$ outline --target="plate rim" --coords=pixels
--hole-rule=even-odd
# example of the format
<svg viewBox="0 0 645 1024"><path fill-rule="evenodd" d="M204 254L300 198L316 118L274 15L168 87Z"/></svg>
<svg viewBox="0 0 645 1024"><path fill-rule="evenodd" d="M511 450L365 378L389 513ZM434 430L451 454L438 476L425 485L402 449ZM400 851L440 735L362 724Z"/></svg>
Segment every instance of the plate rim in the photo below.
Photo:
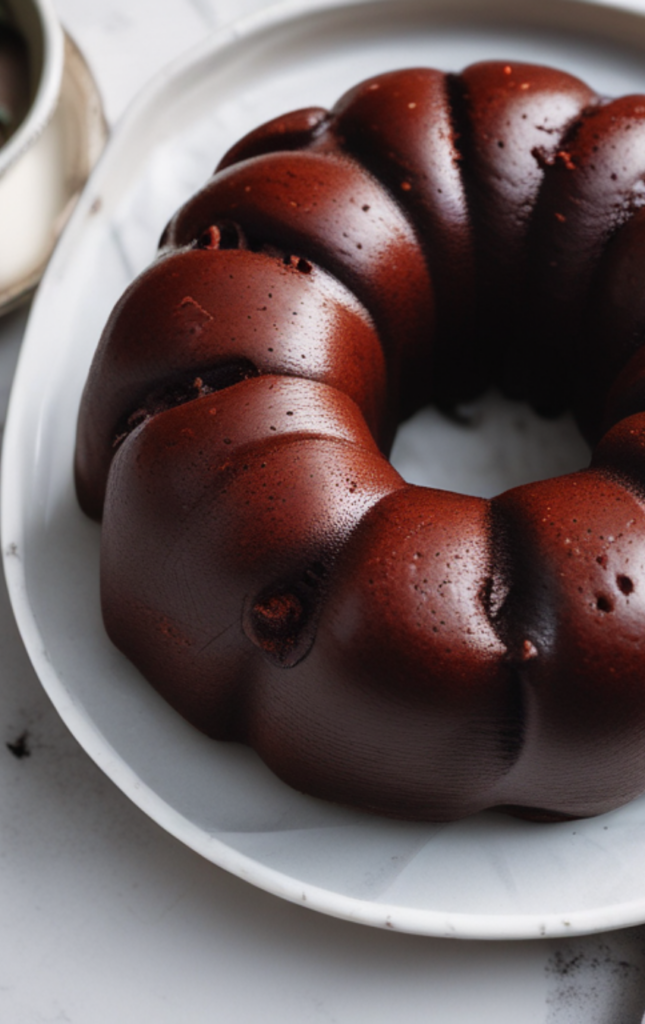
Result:
<svg viewBox="0 0 645 1024"><path fill-rule="evenodd" d="M21 450L21 398L30 352L38 346L40 316L79 234L96 208L109 169L147 111L171 84L237 43L311 15L375 4L393 8L397 0L285 0L215 31L154 76L123 114L87 183L42 280L27 325L10 399L3 442L1 476L0 523L4 569L12 609L32 666L57 711L84 750L129 799L170 834L218 866L276 896L338 918L390 930L434 937L497 940L554 938L616 929L645 922L645 898L597 908L541 915L534 913L501 914L469 913L413 908L351 897L294 878L232 848L221 839L207 834L142 781L79 708L51 661L32 605L22 555L24 538L22 504L27 469ZM645 13L609 0L554 0L553 9L622 12L636 18L644 29L643 48L645 52ZM428 9L429 18L435 10L453 11L484 10L475 0L451 0L423 0L417 5ZM515 8L505 0L490 3L487 12ZM513 0L525 10L541 6L538 0Z"/></svg>

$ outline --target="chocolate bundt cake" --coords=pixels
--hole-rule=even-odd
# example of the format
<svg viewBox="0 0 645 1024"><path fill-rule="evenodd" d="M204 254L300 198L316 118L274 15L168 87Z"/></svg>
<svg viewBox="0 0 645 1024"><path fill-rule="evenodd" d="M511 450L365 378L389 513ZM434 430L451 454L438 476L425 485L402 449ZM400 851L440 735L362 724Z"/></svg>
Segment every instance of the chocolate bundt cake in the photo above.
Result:
<svg viewBox="0 0 645 1024"><path fill-rule="evenodd" d="M300 109L252 131L227 153L211 181L178 211L163 234L158 259L126 290L105 327L81 403L76 458L77 491L84 511L103 520L101 584L104 621L111 639L180 713L211 737L248 742L280 777L302 792L410 819L450 820L495 806L543 819L592 815L617 807L645 788L645 95L606 100L570 74L539 66L485 61L455 76L419 67L380 75L351 89L332 110ZM490 501L406 484L386 455L399 421L431 400L447 410L493 386L548 416L570 408L593 449L590 469L510 490Z"/></svg>

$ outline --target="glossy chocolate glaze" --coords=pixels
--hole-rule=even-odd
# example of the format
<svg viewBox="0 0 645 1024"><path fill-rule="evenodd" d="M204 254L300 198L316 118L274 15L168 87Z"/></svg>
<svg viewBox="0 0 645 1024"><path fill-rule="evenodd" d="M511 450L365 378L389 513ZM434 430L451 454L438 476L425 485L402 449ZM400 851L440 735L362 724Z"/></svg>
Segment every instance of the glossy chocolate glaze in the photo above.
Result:
<svg viewBox="0 0 645 1024"><path fill-rule="evenodd" d="M108 323L109 345L102 346L92 367L82 416L92 420L92 429L78 435L77 461L80 499L88 513L100 518L107 478L114 452L137 423L168 405L179 404L257 374L280 374L323 381L352 398L362 411L368 427L384 448L390 443L395 423L388 406L396 401L396 394L388 396L384 356L375 330L366 311L338 281L319 267L298 259L285 265L284 259L242 249L223 250L206 248L203 243L196 249L172 254L152 265L122 297ZM245 305L245 316L238 315L241 300Z"/></svg>
<svg viewBox="0 0 645 1024"><path fill-rule="evenodd" d="M85 389L79 419L76 467L78 498L87 513L103 520L101 585L108 634L178 711L211 737L249 742L280 777L306 793L400 817L447 821L493 806L545 820L602 813L645 790L645 303L645 97L600 98L568 73L528 65L486 61L453 76L420 67L384 74L357 85L332 108L295 111L257 128L226 153L211 181L176 214L163 234L159 259L126 291L107 324ZM589 470L515 489L489 501L407 485L387 462L388 447L399 419L430 399L447 409L491 384L549 414L569 405L595 448Z"/></svg>

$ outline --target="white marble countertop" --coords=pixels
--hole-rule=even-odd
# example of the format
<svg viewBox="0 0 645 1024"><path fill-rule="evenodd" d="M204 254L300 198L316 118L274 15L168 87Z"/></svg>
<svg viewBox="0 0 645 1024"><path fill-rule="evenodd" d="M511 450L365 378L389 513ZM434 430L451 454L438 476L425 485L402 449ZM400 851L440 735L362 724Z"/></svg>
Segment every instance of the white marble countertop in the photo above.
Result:
<svg viewBox="0 0 645 1024"><path fill-rule="evenodd" d="M114 1024L220 1022L228 1024L301 1024L305 1022L445 1024L640 1024L645 1006L645 929L635 929L565 941L480 943L454 942L387 933L331 919L274 898L221 871L172 839L134 807L99 771L64 728L40 687L18 637L4 587L0 583L0 788L2 812L0 816L0 1024ZM136 91L164 64L222 23L262 5L258 0L54 0L58 14L88 58L101 90L108 119L113 124ZM0 321L0 416L4 419L10 383L28 312L22 309Z"/></svg>

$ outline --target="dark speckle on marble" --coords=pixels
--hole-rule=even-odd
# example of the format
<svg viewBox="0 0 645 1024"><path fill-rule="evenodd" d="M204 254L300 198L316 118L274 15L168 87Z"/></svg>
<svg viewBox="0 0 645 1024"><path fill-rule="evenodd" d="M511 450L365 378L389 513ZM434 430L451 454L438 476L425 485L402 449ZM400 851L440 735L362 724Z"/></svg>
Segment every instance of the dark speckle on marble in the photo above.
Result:
<svg viewBox="0 0 645 1024"><path fill-rule="evenodd" d="M23 759L31 755L31 751L29 743L29 732L25 730L17 736L15 740L6 742L6 746L16 759Z"/></svg>

